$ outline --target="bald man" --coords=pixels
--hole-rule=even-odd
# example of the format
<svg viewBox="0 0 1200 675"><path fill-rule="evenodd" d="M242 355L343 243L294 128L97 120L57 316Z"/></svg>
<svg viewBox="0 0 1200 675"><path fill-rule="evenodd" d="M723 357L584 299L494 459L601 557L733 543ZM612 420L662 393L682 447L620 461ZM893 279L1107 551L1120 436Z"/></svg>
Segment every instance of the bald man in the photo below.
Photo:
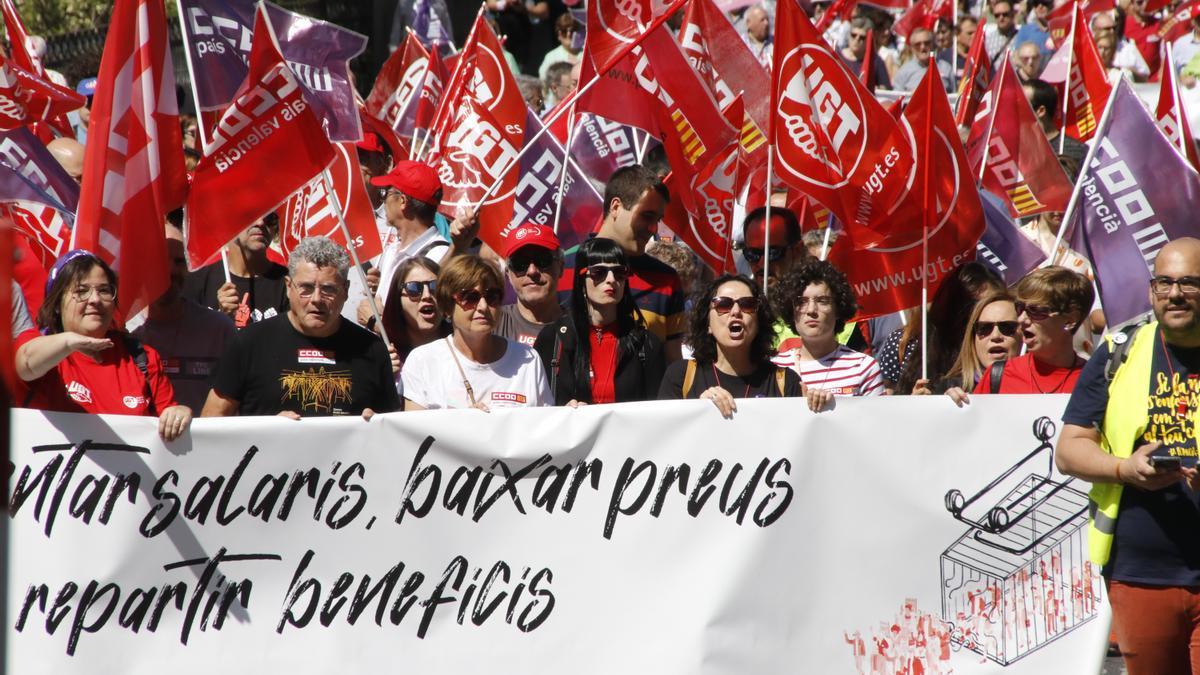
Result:
<svg viewBox="0 0 1200 675"><path fill-rule="evenodd" d="M1089 552L1108 583L1116 636L1130 675L1200 672L1200 498L1196 460L1200 394L1200 239L1180 238L1165 245L1156 258L1148 295L1156 322L1111 335L1084 368L1063 417L1064 426L1054 458L1061 472L1092 483Z"/></svg>
<svg viewBox="0 0 1200 675"><path fill-rule="evenodd" d="M1042 54L1037 44L1028 41L1020 44L1015 51L1016 71L1020 82L1024 83L1039 77L1042 69Z"/></svg>
<svg viewBox="0 0 1200 675"><path fill-rule="evenodd" d="M84 146L74 139L62 137L52 140L46 147L70 177L79 183L82 177L84 162Z"/></svg>
<svg viewBox="0 0 1200 675"><path fill-rule="evenodd" d="M770 18L766 9L759 5L755 5L746 10L744 17L745 23L745 41L754 55L764 67L770 68L773 47L773 42L771 34Z"/></svg>

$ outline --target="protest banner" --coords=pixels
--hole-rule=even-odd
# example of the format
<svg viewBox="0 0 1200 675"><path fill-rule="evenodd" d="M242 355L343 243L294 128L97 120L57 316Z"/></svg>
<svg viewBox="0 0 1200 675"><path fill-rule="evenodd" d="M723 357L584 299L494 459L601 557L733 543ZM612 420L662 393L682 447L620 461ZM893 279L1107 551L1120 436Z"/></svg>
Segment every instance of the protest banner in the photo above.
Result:
<svg viewBox="0 0 1200 675"><path fill-rule="evenodd" d="M153 419L15 411L8 589L8 673L159 673L168 662L175 673L328 672L893 673L920 664L924 673L1097 673L1109 628L1102 581L1086 558L1086 485L1054 473L1051 452L1065 396L978 396L963 410L941 396L837 400L835 409L814 416L800 400L743 400L731 421L704 400L525 410L415 412L361 419L197 418L187 436L164 447Z"/></svg>

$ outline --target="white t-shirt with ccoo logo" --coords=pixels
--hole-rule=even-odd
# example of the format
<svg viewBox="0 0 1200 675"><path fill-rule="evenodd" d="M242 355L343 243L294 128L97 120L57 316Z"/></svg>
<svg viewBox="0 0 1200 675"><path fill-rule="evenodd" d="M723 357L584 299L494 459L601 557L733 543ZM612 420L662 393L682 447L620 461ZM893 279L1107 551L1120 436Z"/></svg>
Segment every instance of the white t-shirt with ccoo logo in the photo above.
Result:
<svg viewBox="0 0 1200 675"><path fill-rule="evenodd" d="M500 359L488 364L480 364L468 358L452 346L452 338L444 338L414 349L406 360L401 374L403 395L407 399L427 409L458 408L470 408L471 404L463 380L464 375L469 382L476 401L484 403L490 408L547 406L555 404L541 359L531 347L506 339L506 352ZM460 372L454 357L463 368Z"/></svg>

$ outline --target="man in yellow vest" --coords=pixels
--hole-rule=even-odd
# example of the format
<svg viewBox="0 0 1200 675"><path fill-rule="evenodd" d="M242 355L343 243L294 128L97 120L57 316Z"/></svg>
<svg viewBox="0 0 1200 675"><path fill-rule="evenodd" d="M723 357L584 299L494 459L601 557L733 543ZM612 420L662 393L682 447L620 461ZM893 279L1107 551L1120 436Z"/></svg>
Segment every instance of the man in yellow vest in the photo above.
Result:
<svg viewBox="0 0 1200 675"><path fill-rule="evenodd" d="M1113 611L1115 633L1130 675L1200 674L1200 493L1200 478L1197 473L1197 429L1200 424L1200 239L1182 238L1168 243L1156 258L1149 295L1156 321L1129 333L1114 333L1085 366L1064 414L1064 425L1055 456L1060 471L1092 483L1089 546L1091 560L1102 567Z"/></svg>

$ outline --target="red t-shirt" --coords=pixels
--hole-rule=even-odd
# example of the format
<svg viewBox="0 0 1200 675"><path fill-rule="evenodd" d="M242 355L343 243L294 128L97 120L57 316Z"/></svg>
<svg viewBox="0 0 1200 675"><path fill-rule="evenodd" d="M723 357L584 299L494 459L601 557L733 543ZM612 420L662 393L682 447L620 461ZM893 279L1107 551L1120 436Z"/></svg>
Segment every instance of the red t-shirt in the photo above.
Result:
<svg viewBox="0 0 1200 675"><path fill-rule="evenodd" d="M1027 354L1007 360L1003 370L999 394L1031 394L1072 393L1085 361L1077 357L1075 363L1067 368L1050 366L1034 360L1031 354ZM990 393L991 370L989 366L972 393L983 394Z"/></svg>
<svg viewBox="0 0 1200 675"><path fill-rule="evenodd" d="M1152 74L1152 79L1157 78L1159 72L1161 39L1158 33L1161 23L1158 19L1152 19L1143 24L1131 14L1126 14L1124 24L1124 37L1133 42L1146 62Z"/></svg>
<svg viewBox="0 0 1200 675"><path fill-rule="evenodd" d="M98 362L79 352L73 353L36 381L19 383L16 399L24 407L48 411L155 416L167 408L177 404L172 386L164 373L159 352L143 344L147 357L147 374L143 374L126 348L123 334L111 332L106 336L114 342L114 347L102 354L102 360ZM18 342L26 342L22 335Z"/></svg>
<svg viewBox="0 0 1200 675"><path fill-rule="evenodd" d="M590 356L592 371L592 402L596 404L616 402L615 395L615 376L617 361L617 347L619 339L612 325L598 328L589 328Z"/></svg>

